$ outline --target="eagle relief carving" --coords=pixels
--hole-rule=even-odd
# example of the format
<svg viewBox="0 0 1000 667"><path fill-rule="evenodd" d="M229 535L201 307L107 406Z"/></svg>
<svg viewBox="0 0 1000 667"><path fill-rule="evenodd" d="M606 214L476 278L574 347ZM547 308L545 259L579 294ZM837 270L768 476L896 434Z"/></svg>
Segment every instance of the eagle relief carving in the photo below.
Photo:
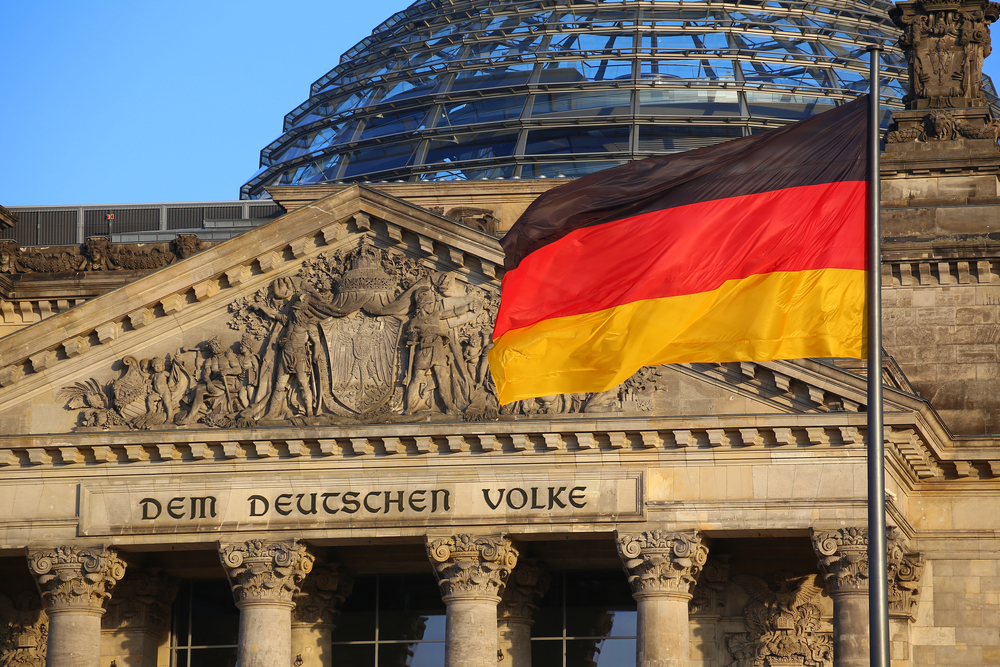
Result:
<svg viewBox="0 0 1000 667"><path fill-rule="evenodd" d="M446 415L471 421L499 418L501 411L487 362L493 324L499 305L499 289L462 283L453 274L435 272L399 253L376 247L367 235L353 248L325 253L304 262L296 275L277 278L258 292L230 303L228 325L236 340L227 345L220 335L152 358L123 357L121 375L107 384L92 377L61 389L69 410L78 410L79 428L153 429L199 425L224 428L279 424L316 425L339 423L380 423L413 421ZM604 393L547 397L505 406L503 414L527 416L584 411L649 410L659 371L645 368L621 386Z"/></svg>

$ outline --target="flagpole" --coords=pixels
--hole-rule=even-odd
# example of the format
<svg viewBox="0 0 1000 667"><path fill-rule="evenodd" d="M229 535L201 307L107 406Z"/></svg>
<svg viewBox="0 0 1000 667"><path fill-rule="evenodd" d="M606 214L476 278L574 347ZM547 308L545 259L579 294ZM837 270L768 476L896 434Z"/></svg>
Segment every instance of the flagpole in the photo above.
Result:
<svg viewBox="0 0 1000 667"><path fill-rule="evenodd" d="M870 667L890 667L885 506L885 482L882 371L880 193L880 53L883 49L881 45L872 45L867 49L870 54L870 78L868 152L868 210L869 216L867 269L868 267L867 304L868 338L867 360L867 416L868 530L870 648Z"/></svg>

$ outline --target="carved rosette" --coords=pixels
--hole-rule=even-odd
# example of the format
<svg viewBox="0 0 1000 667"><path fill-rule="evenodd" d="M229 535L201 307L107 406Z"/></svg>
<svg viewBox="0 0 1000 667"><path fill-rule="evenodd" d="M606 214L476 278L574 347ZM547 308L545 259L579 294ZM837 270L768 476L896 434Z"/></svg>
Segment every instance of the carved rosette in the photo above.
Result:
<svg viewBox="0 0 1000 667"><path fill-rule="evenodd" d="M510 623L517 623L529 625L533 624L533 615L537 607L537 602L547 592L551 582L551 576L534 561L521 561L516 566L510 576L505 587L498 609L498 620Z"/></svg>
<svg viewBox="0 0 1000 667"><path fill-rule="evenodd" d="M117 587L113 598L109 601L106 614L102 619L102 628L110 630L142 630L162 634L169 626L171 606L177 594L178 584L175 578L163 572L143 570L130 570Z"/></svg>
<svg viewBox="0 0 1000 667"><path fill-rule="evenodd" d="M324 626L334 628L334 618L340 613L338 608L351 593L354 583L353 576L338 565L315 565L302 582L298 591L292 595L295 605L292 612L292 625Z"/></svg>
<svg viewBox="0 0 1000 667"><path fill-rule="evenodd" d="M441 590L442 598L446 604L458 599L476 599L499 603L511 572L517 564L519 553L509 540L501 536L481 536L460 534L445 538L427 538L426 548Z"/></svg>
<svg viewBox="0 0 1000 667"><path fill-rule="evenodd" d="M63 546L52 549L26 549L29 568L36 580L49 613L67 610L83 610L103 612L115 586L125 576L126 564L117 555L115 551L104 546L84 548L80 547Z"/></svg>
<svg viewBox="0 0 1000 667"><path fill-rule="evenodd" d="M617 546L635 598L654 597L675 597L686 601L692 599L691 590L707 561L708 550L699 531L671 532L655 530L636 534L617 534Z"/></svg>
<svg viewBox="0 0 1000 667"><path fill-rule="evenodd" d="M305 576L311 571L315 559L303 545L294 540L284 541L251 540L243 543L228 545L219 544L220 558L229 579L237 606L255 603L265 603L294 606L293 598Z"/></svg>
<svg viewBox="0 0 1000 667"><path fill-rule="evenodd" d="M829 531L812 531L812 542L814 550L819 558L818 565L824 575L832 594L858 592L866 592L868 588L869 573L867 552L868 544L868 528L850 527Z"/></svg>

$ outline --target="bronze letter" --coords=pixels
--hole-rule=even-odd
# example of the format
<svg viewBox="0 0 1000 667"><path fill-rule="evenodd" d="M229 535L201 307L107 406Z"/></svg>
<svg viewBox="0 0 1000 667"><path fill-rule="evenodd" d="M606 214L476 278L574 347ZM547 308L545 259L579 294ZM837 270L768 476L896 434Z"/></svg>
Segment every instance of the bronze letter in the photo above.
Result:
<svg viewBox="0 0 1000 667"><path fill-rule="evenodd" d="M327 513L332 514L338 513L339 509L331 509L327 503L329 498L334 498L338 497L341 493L338 492L334 493L325 493L321 496L323 499L322 504L323 508Z"/></svg>
<svg viewBox="0 0 1000 667"><path fill-rule="evenodd" d="M370 492L366 494L363 502L365 509L371 513L379 513L378 507L371 507L368 502L369 498L373 496L377 496L381 495L381 492Z"/></svg>
<svg viewBox="0 0 1000 667"><path fill-rule="evenodd" d="M559 499L559 495L566 490L566 487L559 487L558 491L553 492L555 487L548 487L548 509L552 509L554 504L559 506L561 508L565 508L566 504Z"/></svg>
<svg viewBox="0 0 1000 667"><path fill-rule="evenodd" d="M571 505L576 508L584 508L586 504L585 501L578 504L576 501L578 500L582 500L584 496L582 495L585 491L587 487L574 487L570 492L568 499ZM578 496L576 494L577 490L582 493Z"/></svg>
<svg viewBox="0 0 1000 667"><path fill-rule="evenodd" d="M532 495L531 493L532 498L531 509L545 509L545 505L537 505L537 495L538 487L531 487ZM551 503L550 508L551 510ZM550 491L551 494L551 488Z"/></svg>
<svg viewBox="0 0 1000 667"><path fill-rule="evenodd" d="M450 494L449 490L432 490L432 504L431 513L435 512L437 509L437 494L443 494L443 501L442 503L444 512L450 510L449 502Z"/></svg>
<svg viewBox="0 0 1000 667"><path fill-rule="evenodd" d="M418 490L411 493L408 500L409 507L416 512L421 512L425 510L426 506L422 504L418 506L414 501L418 501L421 503L425 503L424 495L427 490ZM419 493L420 498L416 498Z"/></svg>
<svg viewBox="0 0 1000 667"><path fill-rule="evenodd" d="M307 510L302 507L301 501L305 494L297 494L296 507L301 514L308 515L317 513L316 502L317 493L311 493L311 508Z"/></svg>
<svg viewBox="0 0 1000 667"><path fill-rule="evenodd" d="M498 499L495 504L491 500L489 494L489 489L482 489L486 503L487 503L491 510L496 510L500 503L502 502L505 490L506 489L499 489L499 495Z"/></svg>
<svg viewBox="0 0 1000 667"><path fill-rule="evenodd" d="M292 510L290 510L292 494L288 493L289 494L281 494L276 498L274 506L275 510L281 515L286 516L290 514Z"/></svg>
<svg viewBox="0 0 1000 667"><path fill-rule="evenodd" d="M345 513L354 514L360 509L360 503L355 499L361 494L358 492L352 492L354 491L344 493L343 500L344 507L342 508Z"/></svg>
<svg viewBox="0 0 1000 667"><path fill-rule="evenodd" d="M169 515L175 519L180 519L184 518L183 511L184 497L175 497L168 502L167 509Z"/></svg>
<svg viewBox="0 0 1000 667"><path fill-rule="evenodd" d="M269 502L265 497L258 495L253 495L247 498L250 504L250 516L252 517L265 515L269 508ZM257 503L258 501L263 504L263 510L259 513L256 512Z"/></svg>
<svg viewBox="0 0 1000 667"><path fill-rule="evenodd" d="M511 509L518 510L524 508L528 500L528 494L522 489L517 487L510 490L507 494L506 500L508 505ZM512 500L512 496L515 491L520 493L521 497L520 505L516 506Z"/></svg>
<svg viewBox="0 0 1000 667"><path fill-rule="evenodd" d="M398 500L391 500L389 491L385 491L385 500L384 513L389 513L389 506L392 504L397 504L400 512L403 513L403 491L397 491L398 496Z"/></svg>
<svg viewBox="0 0 1000 667"><path fill-rule="evenodd" d="M158 518L162 511L162 506L158 501L152 498L145 498L140 501L142 508L142 520L152 520ZM155 508L156 514L152 516L148 516L148 511L151 504Z"/></svg>
<svg viewBox="0 0 1000 667"><path fill-rule="evenodd" d="M211 502L209 509L209 513L212 518L216 517L216 498L211 496L205 497L191 497L191 518L206 518L205 514L206 510L206 501L210 500ZM200 508L200 516L196 516L199 510Z"/></svg>

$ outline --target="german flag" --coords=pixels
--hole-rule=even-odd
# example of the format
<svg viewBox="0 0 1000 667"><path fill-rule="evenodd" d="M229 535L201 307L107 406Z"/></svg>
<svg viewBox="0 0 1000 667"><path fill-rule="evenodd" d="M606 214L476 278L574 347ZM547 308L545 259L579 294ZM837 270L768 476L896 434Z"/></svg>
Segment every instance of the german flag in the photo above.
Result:
<svg viewBox="0 0 1000 667"><path fill-rule="evenodd" d="M589 175L539 196L501 240L506 259L501 301L489 361L501 403L553 394L603 391L618 385L643 366L672 363L753 361L813 357L863 357L865 348L866 145L868 96L827 112L768 132L680 154L650 158Z"/></svg>

